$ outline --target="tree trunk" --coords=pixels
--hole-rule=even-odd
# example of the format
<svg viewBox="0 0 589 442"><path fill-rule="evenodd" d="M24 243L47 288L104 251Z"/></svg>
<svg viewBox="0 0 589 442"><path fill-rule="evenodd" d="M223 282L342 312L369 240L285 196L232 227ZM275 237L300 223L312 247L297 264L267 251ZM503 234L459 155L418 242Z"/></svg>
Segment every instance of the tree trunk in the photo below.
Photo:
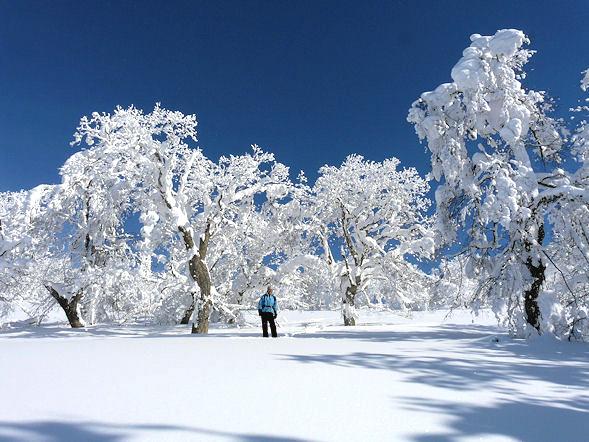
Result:
<svg viewBox="0 0 589 442"><path fill-rule="evenodd" d="M82 290L79 291L69 300L59 294L53 287L49 286L45 286L52 296L58 303L61 306L65 313L69 323L72 328L80 328L84 326L84 325L80 318L78 311L78 304L82 298L83 294Z"/></svg>
<svg viewBox="0 0 589 442"><path fill-rule="evenodd" d="M526 317L526 321L536 329L541 334L540 325L540 311L537 299L539 295L541 287L545 279L545 271L546 267L540 258L538 264L534 264L532 258L528 258L526 264L527 267L533 279L533 281L529 289L524 292L524 301Z"/></svg>
<svg viewBox="0 0 589 442"><path fill-rule="evenodd" d="M347 276L350 285L346 288L345 296L342 303L344 322L344 326L356 326L355 311L355 299L358 288L362 282L360 277L356 276L352 279L348 262L345 255L342 250L342 258L346 266ZM361 266L363 258L358 256L358 254L348 230L349 225L344 205L340 201L341 211L341 221L342 231L345 241L345 243L354 262L354 266L356 269ZM331 261L328 257L328 263Z"/></svg>
<svg viewBox="0 0 589 442"><path fill-rule="evenodd" d="M210 274L206 265L197 255L194 255L189 264L190 273L200 288L200 301L198 304L197 323L192 325L192 333L203 334L207 334L209 327L209 320L212 309L211 290L211 283Z"/></svg>
<svg viewBox="0 0 589 442"><path fill-rule="evenodd" d="M358 285L350 285L346 290L345 296L343 300L343 310L344 326L356 326L356 320L354 315L355 309L355 298L357 291Z"/></svg>
<svg viewBox="0 0 589 442"><path fill-rule="evenodd" d="M195 309L196 305L196 297L194 292L191 293L192 299L191 303L189 306L185 311L185 312L180 322L180 324L185 325L189 324L191 318Z"/></svg>
<svg viewBox="0 0 589 442"><path fill-rule="evenodd" d="M538 262L534 263L533 257L528 256L526 263L526 266L532 277L533 281L529 289L524 292L524 302L526 318L527 323L531 325L541 334L540 323L540 310L537 300L542 285L545 280L545 272L546 268L540 256L537 257ZM538 243L541 247L545 234L543 225L540 225L538 232ZM531 250L531 245L527 245L526 249Z"/></svg>
<svg viewBox="0 0 589 442"><path fill-rule="evenodd" d="M200 290L200 297L198 305L197 319L197 323L192 325L192 333L201 334L208 334L210 314L212 310L211 287L211 280L208 268L204 260L207 253L208 246L210 239L210 223L208 223L203 236L199 242L198 254L194 254L189 261L189 271L192 278L197 284ZM187 250L192 250L195 244L191 232L184 227L179 227L179 230L182 234L185 246Z"/></svg>
<svg viewBox="0 0 589 442"><path fill-rule="evenodd" d="M197 334L208 334L209 328L209 320L212 309L212 303L209 299L208 301L203 301L199 308L197 316L197 323L192 325L192 333Z"/></svg>

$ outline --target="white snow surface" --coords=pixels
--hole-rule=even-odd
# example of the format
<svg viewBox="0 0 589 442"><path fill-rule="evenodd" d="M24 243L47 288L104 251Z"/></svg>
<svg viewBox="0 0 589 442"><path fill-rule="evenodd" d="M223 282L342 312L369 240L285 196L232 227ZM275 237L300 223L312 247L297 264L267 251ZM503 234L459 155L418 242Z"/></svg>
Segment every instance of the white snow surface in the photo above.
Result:
<svg viewBox="0 0 589 442"><path fill-rule="evenodd" d="M490 313L475 317L462 310L445 319L445 312L415 313L411 319L384 312L360 312L360 326L342 328L338 312L284 312L280 315L279 339L261 339L255 314L248 315L251 328L214 328L208 336L191 335L187 327L119 326L96 326L73 331L60 324L37 327L6 326L0 333L0 441L421 441L585 441L589 430L589 347L585 344L562 342L547 337L529 341L513 340L497 327Z"/></svg>

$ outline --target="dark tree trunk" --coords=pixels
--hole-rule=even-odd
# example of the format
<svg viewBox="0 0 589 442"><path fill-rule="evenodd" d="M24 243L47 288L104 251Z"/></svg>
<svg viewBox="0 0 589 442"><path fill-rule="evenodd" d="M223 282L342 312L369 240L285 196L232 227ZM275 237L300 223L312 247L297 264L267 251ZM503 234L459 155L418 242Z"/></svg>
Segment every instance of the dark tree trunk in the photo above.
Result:
<svg viewBox="0 0 589 442"><path fill-rule="evenodd" d="M342 305L343 309L344 325L347 326L356 326L355 313L355 299L358 288L362 282L360 276L355 276L353 282L350 273L350 269L345 255L342 250L342 257L345 263L348 277L350 283L346 290ZM364 257L358 256L356 248L348 230L349 226L346 209L342 203L340 203L341 209L341 225L345 243L352 258L353 259L355 268L360 268ZM330 263L330 259L328 256L328 263Z"/></svg>
<svg viewBox="0 0 589 442"><path fill-rule="evenodd" d="M200 297L198 305L197 319L197 323L192 325L192 333L203 334L208 333L210 315L212 310L211 289L211 280L208 268L204 261L207 251L210 238L210 224L205 228L204 237L200 238L198 254L194 254L189 261L189 271L192 278L197 284L200 290ZM191 233L183 227L179 227L179 230L182 234L185 246L187 250L193 250L195 244Z"/></svg>
<svg viewBox="0 0 589 442"><path fill-rule="evenodd" d="M524 292L524 302L527 322L535 328L540 334L540 312L537 300L542 285L545 279L545 271L546 267L541 260L536 264L534 264L531 258L528 258L526 265L533 279L533 281L529 289Z"/></svg>
<svg viewBox="0 0 589 442"><path fill-rule="evenodd" d="M354 316L355 304L355 299L358 288L359 282L359 278L355 278L357 283L349 286L346 290L345 296L343 302L343 308L344 326L356 326L356 320Z"/></svg>
<svg viewBox="0 0 589 442"><path fill-rule="evenodd" d="M210 315L212 310L211 291L211 282L209 273L205 263L195 255L192 259L190 267L191 273L199 286L200 290L200 301L198 304L197 323L192 325L192 333L203 334L208 334Z"/></svg>
<svg viewBox="0 0 589 442"><path fill-rule="evenodd" d="M78 304L82 298L83 294L82 290L79 291L69 300L59 294L54 288L50 286L45 286L51 295L63 309L65 313L69 323L72 328L80 328L84 326L79 316L78 309Z"/></svg>
<svg viewBox="0 0 589 442"><path fill-rule="evenodd" d="M191 318L196 306L196 297L194 292L192 293L191 294L192 298L191 302L189 306L185 311L185 312L180 322L180 324L185 325L189 324Z"/></svg>
<svg viewBox="0 0 589 442"><path fill-rule="evenodd" d="M545 280L545 273L546 267L539 255L537 258L537 263L535 263L532 257L527 257L526 266L532 277L533 281L529 289L524 292L524 302L526 317L526 321L540 333L540 311L537 299L539 295L541 287ZM540 225L538 232L538 243L541 247L545 234L543 225ZM529 251L531 248L531 244L526 247Z"/></svg>

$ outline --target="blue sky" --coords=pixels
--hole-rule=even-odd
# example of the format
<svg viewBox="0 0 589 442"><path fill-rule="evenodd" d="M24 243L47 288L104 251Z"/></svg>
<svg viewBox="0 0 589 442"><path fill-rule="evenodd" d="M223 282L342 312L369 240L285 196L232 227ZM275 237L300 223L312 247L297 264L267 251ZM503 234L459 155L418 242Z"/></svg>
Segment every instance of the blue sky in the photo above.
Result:
<svg viewBox="0 0 589 442"><path fill-rule="evenodd" d="M532 40L531 48L537 49L526 84L554 95L565 110L582 96L578 87L581 71L589 67L589 5L587 1L552 2L546 1L379 1L375 2L281 1L52 1L0 0L0 190L16 190L59 181L58 168L73 151L69 144L80 116L96 111L111 111L117 104L150 110L157 101L170 108L199 116L199 144L212 159L222 154L245 152L253 142L273 152L296 173L302 169L312 178L322 164L338 164L351 152L379 161L393 155L424 173L429 170L428 156L405 119L408 107L421 93L449 80L450 70L466 47L471 33L492 34L498 29L512 27L524 30Z"/></svg>

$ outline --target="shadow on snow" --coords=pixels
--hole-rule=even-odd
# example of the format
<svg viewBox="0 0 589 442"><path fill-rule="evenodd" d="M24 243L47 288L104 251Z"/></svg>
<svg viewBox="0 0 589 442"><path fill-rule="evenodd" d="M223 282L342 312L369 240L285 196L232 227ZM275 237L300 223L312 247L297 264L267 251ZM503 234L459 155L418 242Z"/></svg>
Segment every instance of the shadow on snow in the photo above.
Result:
<svg viewBox="0 0 589 442"><path fill-rule="evenodd" d="M442 432L426 433L426 429L410 439L416 442L451 442L466 436L473 437L497 436L510 437L516 440L542 442L586 440L589 427L589 348L586 344L551 341L530 341L516 340L501 336L499 342L495 342L497 329L478 326L459 326L441 325L427 330L378 333L368 333L367 341L421 341L419 347L392 348L390 353L365 351L340 354L299 354L279 355L284 359L306 364L327 364L341 369L354 368L389 371L401 376L402 382L426 385L444 390L441 394L444 400L421 396L410 397L396 394L393 399L394 406L447 417L446 429ZM496 398L491 404L465 404L460 393L470 393L471 399L480 390ZM527 382L535 384L528 388Z"/></svg>
<svg viewBox="0 0 589 442"><path fill-rule="evenodd" d="M150 439L154 436L160 436L163 440L168 437L164 432L171 432L178 433L177 437L181 440L198 440L206 437L225 438L229 441L244 442L302 442L302 439L259 434L235 433L184 426L143 424L109 424L93 422L29 421L27 422L0 422L0 442L21 442L35 440L41 440L45 442L72 441L97 442L117 442L127 440L132 437L149 432Z"/></svg>
<svg viewBox="0 0 589 442"><path fill-rule="evenodd" d="M374 347L368 345L361 352L321 354L284 354L277 357L305 364L327 364L339 369L356 368L390 371L402 376L402 382L421 384L443 389L443 399L394 395L394 406L446 416L447 422L443 432L415 435L412 440L416 442L452 441L464 436L483 437L487 435L497 435L527 441L584 440L589 428L589 346L582 344L541 340L528 342L508 338L495 327L475 325L435 325L414 327L404 324L396 331L394 325L385 331L370 327L328 330L293 333L287 340L326 339L354 340L368 343L414 343L419 345L391 346L390 354L384 346ZM120 441L135 431L181 431L187 438L222 437L239 441L293 441L297 440L254 434L237 434L189 427L161 425L113 425L90 422L73 423L52 421L33 421L20 423L0 422L0 441L22 441L37 438L48 440ZM176 338L203 337L216 338L257 338L261 334L230 329L215 329L211 335L202 336L190 335L187 327L156 327L136 326L117 327L97 326L76 330L52 326L5 330L0 335L5 338L65 338L75 336L83 337ZM468 404L451 398L464 391L476 394L477 390L490 392L495 399L491 404ZM538 383L532 388L526 386L530 382Z"/></svg>
<svg viewBox="0 0 589 442"><path fill-rule="evenodd" d="M495 436L509 437L515 440L526 442L580 441L586 440L589 429L589 405L586 398L575 402L576 407L565 408L562 404L540 401L535 401L528 398L524 401L503 402L493 406L471 405L440 401L422 398L418 399L405 399L411 408L432 413L442 413L449 416L445 431L417 435L408 440L416 442L453 442L465 436L480 438Z"/></svg>
<svg viewBox="0 0 589 442"><path fill-rule="evenodd" d="M259 331L251 331L252 326L241 329L231 328L212 328L210 334L204 335L194 335L190 333L190 328L185 325L179 326L123 325L118 326L108 325L96 325L75 329L58 324L47 324L39 326L26 326L6 327L0 330L0 338L16 339L31 338L110 337L115 338L185 338L189 337L218 338L248 338L261 337L261 326ZM493 326L473 325L456 325L422 326L414 332L405 330L401 331L390 330L382 331L370 329L381 325L375 324L362 326L358 329L354 327L346 328L342 326L329 326L319 331L308 331L296 325L289 327L282 327L278 329L279 337L302 339L335 339L358 340L374 342L407 341L414 341L426 339L443 341L448 340L480 338L490 335L496 335L499 329ZM386 325L391 328L397 325ZM401 324L405 329L407 324Z"/></svg>

